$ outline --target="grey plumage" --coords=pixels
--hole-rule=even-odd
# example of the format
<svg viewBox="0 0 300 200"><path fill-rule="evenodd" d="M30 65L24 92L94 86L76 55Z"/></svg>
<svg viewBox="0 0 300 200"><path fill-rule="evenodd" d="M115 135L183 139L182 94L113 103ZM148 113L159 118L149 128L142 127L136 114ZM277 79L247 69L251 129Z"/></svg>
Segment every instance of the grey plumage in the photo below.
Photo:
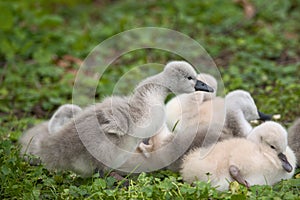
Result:
<svg viewBox="0 0 300 200"><path fill-rule="evenodd" d="M26 157L25 158L27 161L34 165L38 164L41 162L39 158L37 157L32 156L30 157L26 155L33 155L37 156L37 152L39 151L40 145L40 141L49 136L48 123L50 121L46 121L44 122L39 124L29 129L19 138L19 142L21 145L21 154Z"/></svg>
<svg viewBox="0 0 300 200"><path fill-rule="evenodd" d="M132 96L124 97L110 97L105 99L100 103L88 107L83 110L54 134L45 133L48 129L35 134L30 130L24 135L20 141L23 146L36 145L30 153L34 154L40 158L47 168L52 169L71 170L83 176L88 176L92 174L95 168L102 169L112 168L116 169L124 163L131 155L129 152L134 152L142 138L149 137L159 130L159 129L165 121L164 100L169 92L180 93L193 93L196 89L212 91L206 84L196 85L200 82L196 80L196 73L192 67L187 63L178 61L167 64L163 72L148 78L141 82L136 88ZM30 143L30 137L37 141L34 143Z"/></svg>
<svg viewBox="0 0 300 200"><path fill-rule="evenodd" d="M295 153L297 160L297 165L300 166L300 118L297 118L292 125L288 130L288 143L291 148Z"/></svg>
<svg viewBox="0 0 300 200"><path fill-rule="evenodd" d="M61 106L57 109L57 110L53 115L49 121L48 126L49 133L52 134L60 130L66 123L70 122L73 117L77 114L83 110L78 106L73 104L65 104Z"/></svg>

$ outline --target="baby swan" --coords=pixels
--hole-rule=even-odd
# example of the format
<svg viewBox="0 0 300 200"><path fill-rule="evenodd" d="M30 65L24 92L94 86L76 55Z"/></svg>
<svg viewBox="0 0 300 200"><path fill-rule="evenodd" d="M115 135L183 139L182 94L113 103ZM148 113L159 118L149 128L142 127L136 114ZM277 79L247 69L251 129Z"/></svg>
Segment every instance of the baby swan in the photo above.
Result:
<svg viewBox="0 0 300 200"><path fill-rule="evenodd" d="M218 143L210 149L206 148L198 148L191 152L185 157L182 165L181 174L184 180L189 183L197 180L204 181L210 181L212 185L222 191L228 189L229 183L234 180L248 187L255 185L272 185L278 182L282 179L288 179L292 177L294 173L296 163L296 159L294 153L287 145L287 132L279 123L269 121L255 127L248 137L249 138L232 138Z"/></svg>
<svg viewBox="0 0 300 200"><path fill-rule="evenodd" d="M87 107L74 117L74 119L62 126L55 134L38 133L34 135L30 132L26 132L23 138L27 138L27 141L21 140L21 145L26 146L36 145L31 153L39 157L48 169L71 170L83 176L88 176L92 174L96 168L100 170L107 169L116 169L124 163L131 155L139 143L143 138L152 136L165 122L165 118L164 101L168 93L172 92L176 94L187 93L191 93L197 91L204 91L213 92L212 88L197 79L195 70L191 65L183 61L175 61L167 64L162 72L146 79L139 84L132 95L127 97L110 97L105 99L100 103ZM30 143L31 138L26 135L40 138L39 142ZM40 137L39 134L44 134L46 137Z"/></svg>
<svg viewBox="0 0 300 200"><path fill-rule="evenodd" d="M288 143L291 148L295 153L296 154L297 162L298 167L300 167L300 118L298 118L288 130Z"/></svg>
<svg viewBox="0 0 300 200"><path fill-rule="evenodd" d="M186 153L193 148L202 147L207 147L217 142L234 137L246 137L252 129L252 127L249 122L250 120L259 119L260 117L257 107L252 97L248 92L241 90L236 90L227 94L225 98L217 97L209 101L206 101L201 104L197 110L195 109L197 115L189 115L184 113L182 115L182 123L175 132L180 138L182 144L189 144L188 147L185 151ZM182 163L183 154L179 159L172 163L167 168L173 171L179 171ZM194 118L190 117L194 116Z"/></svg>

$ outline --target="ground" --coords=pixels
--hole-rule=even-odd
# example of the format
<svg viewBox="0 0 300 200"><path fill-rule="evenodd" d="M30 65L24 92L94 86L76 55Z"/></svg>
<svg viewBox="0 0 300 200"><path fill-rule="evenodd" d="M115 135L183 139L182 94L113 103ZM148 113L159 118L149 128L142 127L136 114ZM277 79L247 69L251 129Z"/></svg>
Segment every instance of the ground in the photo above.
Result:
<svg viewBox="0 0 300 200"><path fill-rule="evenodd" d="M49 172L42 166L30 166L19 157L19 147L16 141L26 129L50 117L59 105L72 102L72 90L76 74L82 62L92 49L107 38L126 30L142 27L164 27L186 34L201 44L214 60L220 71L224 85L225 93L235 89L245 89L252 94L260 110L267 113L282 114L278 121L286 127L290 126L294 119L300 116L300 24L300 0L256 1L245 0L223 1L218 0L188 1L155 0L151 1L115 0L96 1L86 0L82 2L78 0L48 1L27 1L15 0L7 2L0 2L0 85L0 181L0 199L63 199L67 198L110 199L192 199L196 198L227 199L267 199L271 198L284 199L298 199L300 182L298 169L294 179L281 182L272 187L268 186L253 186L249 190L234 183L229 191L221 193L207 183L197 182L192 186L184 183L178 174L164 171L132 177L129 188L122 187L112 178L98 178L98 173L87 179L83 179L70 172ZM100 102L103 97L113 94L114 84L124 73L138 65L153 62L162 64L178 57L167 52L147 49L131 52L116 60L101 79L96 91L96 100ZM120 92L127 95L130 87L121 85ZM132 75L132 79L143 76L141 70Z"/></svg>

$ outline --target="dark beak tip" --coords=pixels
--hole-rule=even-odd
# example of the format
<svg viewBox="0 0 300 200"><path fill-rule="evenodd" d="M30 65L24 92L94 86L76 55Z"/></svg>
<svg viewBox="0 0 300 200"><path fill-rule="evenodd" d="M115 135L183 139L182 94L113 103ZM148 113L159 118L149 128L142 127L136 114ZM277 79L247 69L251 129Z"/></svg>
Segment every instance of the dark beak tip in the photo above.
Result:
<svg viewBox="0 0 300 200"><path fill-rule="evenodd" d="M214 92L214 89L208 85L204 83L201 81L197 80L195 87L195 90L198 91L213 92Z"/></svg>
<svg viewBox="0 0 300 200"><path fill-rule="evenodd" d="M289 173L293 171L293 167L289 164L285 164L285 166L283 163L283 166L284 170L288 172Z"/></svg>
<svg viewBox="0 0 300 200"><path fill-rule="evenodd" d="M293 169L292 165L288 162L287 158L283 153L279 153L278 156L282 163L282 168L289 173L293 171Z"/></svg>
<svg viewBox="0 0 300 200"><path fill-rule="evenodd" d="M142 142L147 145L149 145L149 142L150 138L144 138Z"/></svg>
<svg viewBox="0 0 300 200"><path fill-rule="evenodd" d="M263 112L258 111L259 116L259 120L265 121L269 121L272 120L273 115L269 114L261 113Z"/></svg>
<svg viewBox="0 0 300 200"><path fill-rule="evenodd" d="M213 93L214 91L215 90L210 87L202 88L204 87L200 88L198 88L198 87L194 89L197 91L201 91Z"/></svg>

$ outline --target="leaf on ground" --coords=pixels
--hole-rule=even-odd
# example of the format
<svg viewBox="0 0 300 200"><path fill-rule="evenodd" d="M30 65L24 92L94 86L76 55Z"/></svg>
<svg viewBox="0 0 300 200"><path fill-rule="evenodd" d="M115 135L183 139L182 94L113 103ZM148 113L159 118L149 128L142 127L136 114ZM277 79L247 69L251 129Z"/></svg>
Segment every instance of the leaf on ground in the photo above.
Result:
<svg viewBox="0 0 300 200"><path fill-rule="evenodd" d="M235 194L239 192L240 190L240 186L238 182L236 181L232 181L234 182L231 182L229 187L231 192L233 193L231 194Z"/></svg>

